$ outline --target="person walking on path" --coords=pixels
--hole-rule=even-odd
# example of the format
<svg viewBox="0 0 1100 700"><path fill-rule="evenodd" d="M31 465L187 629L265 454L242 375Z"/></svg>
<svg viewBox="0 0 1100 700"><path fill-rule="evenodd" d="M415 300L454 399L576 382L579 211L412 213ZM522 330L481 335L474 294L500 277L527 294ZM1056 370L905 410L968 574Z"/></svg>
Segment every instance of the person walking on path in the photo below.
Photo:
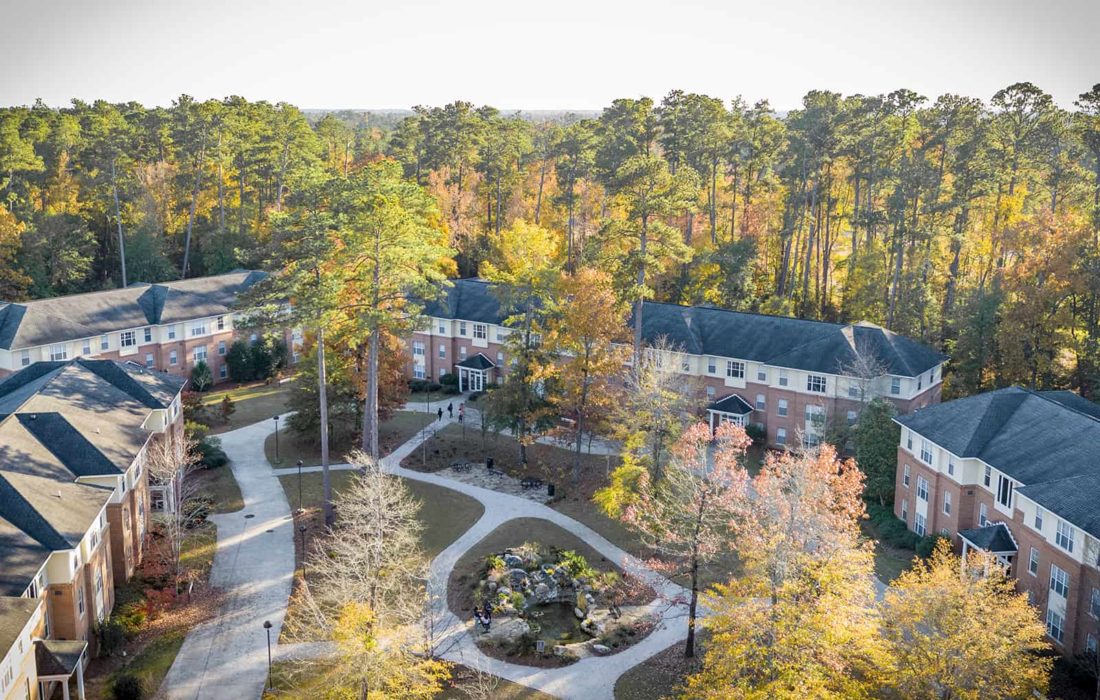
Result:
<svg viewBox="0 0 1100 700"><path fill-rule="evenodd" d="M442 420L443 414L443 410L441 406L439 409L438 407L437 414L438 420Z"/></svg>
<svg viewBox="0 0 1100 700"><path fill-rule="evenodd" d="M449 418L453 418L453 402L452 402L448 404L447 409Z"/></svg>

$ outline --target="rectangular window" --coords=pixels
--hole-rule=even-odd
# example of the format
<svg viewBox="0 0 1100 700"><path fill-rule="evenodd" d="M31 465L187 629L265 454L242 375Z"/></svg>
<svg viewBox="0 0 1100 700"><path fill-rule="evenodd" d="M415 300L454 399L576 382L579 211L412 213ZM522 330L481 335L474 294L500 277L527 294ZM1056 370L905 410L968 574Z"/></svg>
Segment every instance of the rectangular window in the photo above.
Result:
<svg viewBox="0 0 1100 700"><path fill-rule="evenodd" d="M84 592L82 584L79 581L77 584L77 592L78 614L83 615L85 610L84 597Z"/></svg>
<svg viewBox="0 0 1100 700"><path fill-rule="evenodd" d="M136 335L134 331L123 331L120 335L120 346L124 348L132 347L136 345Z"/></svg>
<svg viewBox="0 0 1100 700"><path fill-rule="evenodd" d="M910 486L910 466L906 463L903 467L903 486L907 488Z"/></svg>
<svg viewBox="0 0 1100 700"><path fill-rule="evenodd" d="M919 475L917 477L917 495L919 499L926 501L928 500L929 490L929 485L927 480L923 476Z"/></svg>
<svg viewBox="0 0 1100 700"><path fill-rule="evenodd" d="M788 403L786 399L779 399L777 405L777 415L782 417L788 415Z"/></svg>
<svg viewBox="0 0 1100 700"><path fill-rule="evenodd" d="M64 344L50 345L50 357L51 361L62 361L67 359L67 348Z"/></svg>
<svg viewBox="0 0 1100 700"><path fill-rule="evenodd" d="M1058 614L1053 610L1048 609L1046 619L1047 634L1058 643L1062 643L1064 639L1064 620L1062 616Z"/></svg>
<svg viewBox="0 0 1100 700"><path fill-rule="evenodd" d="M216 328L220 331L225 329L225 316L218 316L216 319Z"/></svg>
<svg viewBox="0 0 1100 700"><path fill-rule="evenodd" d="M440 344L439 347L438 355L440 359L446 359L446 347L444 344Z"/></svg>
<svg viewBox="0 0 1100 700"><path fill-rule="evenodd" d="M441 322L438 326L438 332L441 336L446 334L446 326L442 323Z"/></svg>
<svg viewBox="0 0 1100 700"><path fill-rule="evenodd" d="M955 465L952 458L950 456L948 457L947 472L948 474L953 476L955 473Z"/></svg>
<svg viewBox="0 0 1100 700"><path fill-rule="evenodd" d="M504 364L504 353L498 350L497 355L497 362L498 366L503 366Z"/></svg>
<svg viewBox="0 0 1100 700"><path fill-rule="evenodd" d="M852 409L847 412L847 422L849 426L855 425L857 421L858 417L858 413Z"/></svg>
<svg viewBox="0 0 1100 700"><path fill-rule="evenodd" d="M1096 656L1098 652L1098 641L1096 637L1090 633L1087 635L1085 648L1087 653L1091 655Z"/></svg>
<svg viewBox="0 0 1100 700"><path fill-rule="evenodd" d="M1095 618L1100 619L1100 589L1094 587L1091 591L1089 614Z"/></svg>
<svg viewBox="0 0 1100 700"><path fill-rule="evenodd" d="M854 398L859 398L860 392L858 385L854 383L849 383L848 392L849 397Z"/></svg>
<svg viewBox="0 0 1100 700"><path fill-rule="evenodd" d="M21 351L20 360L21 366L24 367L31 365L30 358L30 354L28 350Z"/></svg>
<svg viewBox="0 0 1100 700"><path fill-rule="evenodd" d="M460 358L465 359L467 355L467 348L464 346L460 346L459 350L459 354Z"/></svg>
<svg viewBox="0 0 1100 700"><path fill-rule="evenodd" d="M1068 573L1060 568L1052 563L1050 575L1050 590L1064 598L1068 598L1069 590L1069 578Z"/></svg>
<svg viewBox="0 0 1100 700"><path fill-rule="evenodd" d="M169 354L169 365L174 366L178 364L178 354L176 350L171 350Z"/></svg>
<svg viewBox="0 0 1100 700"><path fill-rule="evenodd" d="M991 468L988 464L984 468L983 481L983 485L990 488L991 482Z"/></svg>
<svg viewBox="0 0 1100 700"><path fill-rule="evenodd" d="M153 353L146 353L145 358L145 364L146 368L153 368L155 364L155 359Z"/></svg>
<svg viewBox="0 0 1100 700"><path fill-rule="evenodd" d="M147 344L152 342L152 331L151 327L145 327L143 330L143 342Z"/></svg>
<svg viewBox="0 0 1100 700"><path fill-rule="evenodd" d="M920 459L927 464L932 464L932 451L930 443L926 440L922 438L921 442L920 453Z"/></svg>
<svg viewBox="0 0 1100 700"><path fill-rule="evenodd" d="M783 428L778 428L776 434L776 444L781 446L786 444L786 430Z"/></svg>
<svg viewBox="0 0 1100 700"><path fill-rule="evenodd" d="M914 530L919 536L923 537L926 533L926 517L917 512L914 517Z"/></svg>
<svg viewBox="0 0 1100 700"><path fill-rule="evenodd" d="M504 342L505 338L505 333L503 329L498 327L495 332L496 342Z"/></svg>
<svg viewBox="0 0 1100 700"><path fill-rule="evenodd" d="M983 527L987 524L988 520L988 507L986 503L981 503L979 509L979 526Z"/></svg>
<svg viewBox="0 0 1100 700"><path fill-rule="evenodd" d="M681 358L681 370L684 374L690 372L690 360L686 358Z"/></svg>
<svg viewBox="0 0 1100 700"><path fill-rule="evenodd" d="M706 392L708 400L714 398L716 393L715 387L711 386L706 386Z"/></svg>
<svg viewBox="0 0 1100 700"><path fill-rule="evenodd" d="M943 510L944 514L951 515L952 501L951 493L945 490L943 501Z"/></svg>
<svg viewBox="0 0 1100 700"><path fill-rule="evenodd" d="M1034 518L1034 527L1037 531L1041 531L1043 526L1044 510L1037 505Z"/></svg>
<svg viewBox="0 0 1100 700"><path fill-rule="evenodd" d="M225 341L219 341L218 348L218 356L225 356L227 353L227 346Z"/></svg>
<svg viewBox="0 0 1100 700"><path fill-rule="evenodd" d="M425 352L424 342L418 341L414 341L412 345L412 354L415 356L424 356Z"/></svg>
<svg viewBox="0 0 1100 700"><path fill-rule="evenodd" d="M425 368L423 364L417 364L413 366L413 374L415 379L425 379Z"/></svg>
<svg viewBox="0 0 1100 700"><path fill-rule="evenodd" d="M169 325L167 328L167 337L170 341L176 339L177 332L176 325Z"/></svg>
<svg viewBox="0 0 1100 700"><path fill-rule="evenodd" d="M918 377L917 379L918 383L917 385L917 389L919 392L922 388L922 377Z"/></svg>
<svg viewBox="0 0 1100 700"><path fill-rule="evenodd" d="M1066 551L1072 553L1074 548L1074 529L1070 524L1063 520L1059 519L1057 523L1055 543L1060 547Z"/></svg>
<svg viewBox="0 0 1100 700"><path fill-rule="evenodd" d="M109 338L106 334L100 337L100 350L105 351L109 349Z"/></svg>
<svg viewBox="0 0 1100 700"><path fill-rule="evenodd" d="M484 324L475 323L473 326L473 337L476 339L487 339L487 326Z"/></svg>
<svg viewBox="0 0 1100 700"><path fill-rule="evenodd" d="M728 360L726 364L726 376L729 378L744 378L744 372L745 366L743 362Z"/></svg>
<svg viewBox="0 0 1100 700"><path fill-rule="evenodd" d="M207 334L208 330L205 322L197 322L192 325L190 336L195 337L202 336Z"/></svg>
<svg viewBox="0 0 1100 700"><path fill-rule="evenodd" d="M219 367L219 378L223 379L227 378L227 365L222 363Z"/></svg>
<svg viewBox="0 0 1100 700"><path fill-rule="evenodd" d="M811 374L807 376L807 390L811 392L820 393L825 393L827 384L825 376Z"/></svg>
<svg viewBox="0 0 1100 700"><path fill-rule="evenodd" d="M901 391L901 379L898 377L891 377L890 392L893 395L900 395Z"/></svg>
<svg viewBox="0 0 1100 700"><path fill-rule="evenodd" d="M1013 485L1011 480L1002 475L999 475L998 490L998 503L1003 506L1011 508L1012 500Z"/></svg>
<svg viewBox="0 0 1100 700"><path fill-rule="evenodd" d="M767 382L767 376L766 371L758 370L757 375L757 381L765 383Z"/></svg>
<svg viewBox="0 0 1100 700"><path fill-rule="evenodd" d="M786 370L780 370L779 379L779 386L788 386L789 379Z"/></svg>
<svg viewBox="0 0 1100 700"><path fill-rule="evenodd" d="M91 339L84 339L82 345L82 355L90 355L92 351L91 350Z"/></svg>
<svg viewBox="0 0 1100 700"><path fill-rule="evenodd" d="M901 518L908 526L908 499L902 500L901 509Z"/></svg>
<svg viewBox="0 0 1100 700"><path fill-rule="evenodd" d="M201 362L205 362L207 358L207 346L203 345L194 348L193 355L195 363Z"/></svg>
<svg viewBox="0 0 1100 700"><path fill-rule="evenodd" d="M708 374L716 374L717 371L716 366L716 362L715 358L708 358L708 366L707 370Z"/></svg>
<svg viewBox="0 0 1100 700"><path fill-rule="evenodd" d="M1040 561L1040 555L1039 550L1035 547L1031 547L1030 550L1028 566L1028 572L1033 576L1037 575Z"/></svg>
<svg viewBox="0 0 1100 700"><path fill-rule="evenodd" d="M459 334L462 336L466 336L467 332L467 325L465 321L460 322L459 329Z"/></svg>
<svg viewBox="0 0 1100 700"><path fill-rule="evenodd" d="M756 394L755 405L756 410L762 411L766 410L766 398L764 394Z"/></svg>

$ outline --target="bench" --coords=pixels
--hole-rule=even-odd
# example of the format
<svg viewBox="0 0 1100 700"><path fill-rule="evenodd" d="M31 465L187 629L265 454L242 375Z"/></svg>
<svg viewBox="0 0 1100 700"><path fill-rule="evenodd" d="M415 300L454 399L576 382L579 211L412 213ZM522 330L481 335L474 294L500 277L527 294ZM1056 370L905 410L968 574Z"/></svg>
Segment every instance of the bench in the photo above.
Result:
<svg viewBox="0 0 1100 700"><path fill-rule="evenodd" d="M525 478L521 480L521 487L524 489L529 489L542 487L544 483L542 479L536 478Z"/></svg>
<svg viewBox="0 0 1100 700"><path fill-rule="evenodd" d="M472 467L471 463L467 462L454 462L451 466L452 469L457 472L470 472Z"/></svg>

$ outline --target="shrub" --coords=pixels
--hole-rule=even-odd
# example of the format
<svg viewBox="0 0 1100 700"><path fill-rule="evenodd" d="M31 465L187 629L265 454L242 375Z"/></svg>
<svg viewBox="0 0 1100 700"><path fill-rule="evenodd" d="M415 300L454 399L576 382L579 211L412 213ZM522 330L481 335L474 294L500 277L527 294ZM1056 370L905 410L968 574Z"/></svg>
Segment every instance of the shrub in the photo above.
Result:
<svg viewBox="0 0 1100 700"><path fill-rule="evenodd" d="M597 572L589 565L585 557L571 550L562 550L558 555L560 565L566 569L575 578L580 577L584 577L589 579L594 578Z"/></svg>
<svg viewBox="0 0 1100 700"><path fill-rule="evenodd" d="M766 430L761 424L751 423L745 427L745 431L748 436L757 447L765 444L767 436Z"/></svg>
<svg viewBox="0 0 1100 700"><path fill-rule="evenodd" d="M453 386L457 387L459 383L459 379L457 375L452 373L447 373L442 375L440 379L440 383L444 386Z"/></svg>
<svg viewBox="0 0 1100 700"><path fill-rule="evenodd" d="M867 503L867 510L869 519L879 539L892 546L907 549L916 549L918 543L921 538L914 532L908 529L905 523L895 516L890 508L876 503Z"/></svg>
<svg viewBox="0 0 1100 700"><path fill-rule="evenodd" d="M437 392L442 389L442 385L440 383L432 382L427 384L427 392Z"/></svg>
<svg viewBox="0 0 1100 700"><path fill-rule="evenodd" d="M461 393L461 392L457 384L452 385L448 384L443 386L443 393L447 395L457 395Z"/></svg>
<svg viewBox="0 0 1100 700"><path fill-rule="evenodd" d="M224 466L229 462L228 457L221 447L219 439L212 437L204 437L198 444L196 449L199 454L199 461L204 468L216 468Z"/></svg>
<svg viewBox="0 0 1100 700"><path fill-rule="evenodd" d="M116 677L112 683L111 690L114 700L143 700L146 696L146 690L144 684L140 678L134 675L128 674L123 674Z"/></svg>
<svg viewBox="0 0 1100 700"><path fill-rule="evenodd" d="M244 382L252 380L255 375L252 355L248 343L241 338L232 343L226 355L226 363L230 378L236 382Z"/></svg>
<svg viewBox="0 0 1100 700"><path fill-rule="evenodd" d="M199 361L193 368L190 377L190 383L192 388L197 392L204 392L212 386L213 382L213 376L209 366L205 361Z"/></svg>
<svg viewBox="0 0 1100 700"><path fill-rule="evenodd" d="M228 392L224 397L220 405L220 414L223 422L227 422L236 409Z"/></svg>
<svg viewBox="0 0 1100 700"><path fill-rule="evenodd" d="M128 638L125 626L117 618L111 617L96 624L94 631L99 647L99 652L104 655L111 656L122 649Z"/></svg>
<svg viewBox="0 0 1100 700"><path fill-rule="evenodd" d="M525 596L520 591L513 591L509 596L509 601L514 609L518 611L522 610L526 602Z"/></svg>
<svg viewBox="0 0 1100 700"><path fill-rule="evenodd" d="M485 395L486 391L479 391L471 393L468 399L471 402L475 402L481 397Z"/></svg>
<svg viewBox="0 0 1100 700"><path fill-rule="evenodd" d="M915 547L916 554L922 558L927 559L934 551L940 540L948 541L943 535L937 534L923 537L918 540Z"/></svg>
<svg viewBox="0 0 1100 700"><path fill-rule="evenodd" d="M408 381L408 384L410 391L415 393L428 391L428 387L429 385L427 381L422 379L413 379Z"/></svg>
<svg viewBox="0 0 1100 700"><path fill-rule="evenodd" d="M276 368L277 362L272 349L271 344L267 338L259 340L250 347L250 356L255 378L258 379L269 379L274 375Z"/></svg>

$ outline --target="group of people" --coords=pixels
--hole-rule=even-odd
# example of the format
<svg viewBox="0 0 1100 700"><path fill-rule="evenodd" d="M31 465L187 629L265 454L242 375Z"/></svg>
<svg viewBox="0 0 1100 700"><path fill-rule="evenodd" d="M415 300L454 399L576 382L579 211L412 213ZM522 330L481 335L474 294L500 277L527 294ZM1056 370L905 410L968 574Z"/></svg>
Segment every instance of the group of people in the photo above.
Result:
<svg viewBox="0 0 1100 700"><path fill-rule="evenodd" d="M464 402L459 404L458 412L459 420L461 423L464 419ZM448 404L447 408L448 418L454 418L454 408L453 402ZM438 420L442 420L444 409L440 406L437 410L437 414Z"/></svg>
<svg viewBox="0 0 1100 700"><path fill-rule="evenodd" d="M492 608L489 602L487 600L480 610L475 607L473 615L475 623L481 625L484 632L488 632L490 630L492 618Z"/></svg>

